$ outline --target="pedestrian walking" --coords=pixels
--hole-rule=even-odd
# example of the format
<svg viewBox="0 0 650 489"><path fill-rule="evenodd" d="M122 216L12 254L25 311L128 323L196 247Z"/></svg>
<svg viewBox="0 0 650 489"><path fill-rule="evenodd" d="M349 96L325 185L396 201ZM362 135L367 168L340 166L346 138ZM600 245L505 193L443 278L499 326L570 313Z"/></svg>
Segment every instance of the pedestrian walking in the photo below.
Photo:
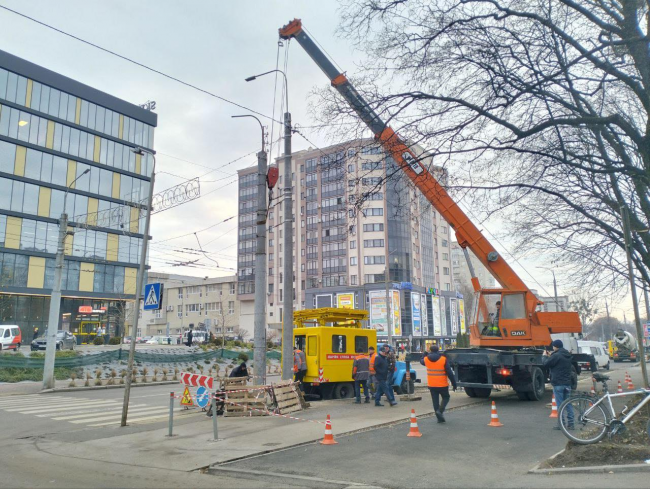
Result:
<svg viewBox="0 0 650 489"><path fill-rule="evenodd" d="M381 402L381 397L384 393L391 407L397 405L393 394L393 390L388 380L389 373L388 369L389 365L388 361L389 349L388 345L384 345L379 351L379 353L375 358L374 364L376 381L375 406L384 406Z"/></svg>
<svg viewBox="0 0 650 489"><path fill-rule="evenodd" d="M187 340L187 346L190 347L192 346L193 333L191 329L188 331Z"/></svg>
<svg viewBox="0 0 650 489"><path fill-rule="evenodd" d="M563 348L563 342L555 339L552 343L553 353L551 354L546 350L542 358L543 364L549 371L554 394L557 406L561 406L562 402L571 395L572 375L572 356L567 350ZM574 426L574 414L572 406L570 404L567 408L567 417L569 429ZM552 429L560 430L560 418L558 418L558 424Z"/></svg>
<svg viewBox="0 0 650 489"><path fill-rule="evenodd" d="M388 378L389 380L393 378L396 368L396 357L395 350L391 347L385 343L384 347L388 348L388 354L386 358L388 363Z"/></svg>
<svg viewBox="0 0 650 489"><path fill-rule="evenodd" d="M355 403L360 405L361 401L361 388L363 388L365 399L365 403L370 403L370 397L368 387L369 367L370 363L369 358L364 352L362 348L357 348L357 355L353 362L352 378L354 379L354 384L356 400Z"/></svg>
<svg viewBox="0 0 650 489"><path fill-rule="evenodd" d="M307 370L306 359L305 355L303 351L294 346L294 380L299 383L300 389L304 391L303 380L306 374Z"/></svg>
<svg viewBox="0 0 650 489"><path fill-rule="evenodd" d="M376 391L376 379L374 363L377 355L373 346L368 348L369 356L369 378L368 383L369 389L373 392L373 396Z"/></svg>
<svg viewBox="0 0 650 489"><path fill-rule="evenodd" d="M443 414L450 398L448 378L451 383L455 392L457 388L455 377L447 358L440 353L437 345L431 345L429 354L421 358L420 363L426 367L427 371L427 380L436 417L439 423L443 423L446 421ZM442 402L439 401L442 397Z"/></svg>

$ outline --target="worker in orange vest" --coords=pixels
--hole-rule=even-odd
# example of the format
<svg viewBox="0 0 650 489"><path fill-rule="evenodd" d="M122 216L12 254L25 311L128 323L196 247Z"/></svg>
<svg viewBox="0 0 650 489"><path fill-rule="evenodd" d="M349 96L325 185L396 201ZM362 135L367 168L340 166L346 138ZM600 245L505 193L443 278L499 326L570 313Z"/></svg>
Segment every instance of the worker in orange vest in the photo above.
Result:
<svg viewBox="0 0 650 489"><path fill-rule="evenodd" d="M448 378L452 383L454 392L457 388L456 379L447 358L440 353L437 345L431 345L430 352L427 356L423 356L419 362L427 368L427 379L435 413L438 423L444 423L445 419L443 415L446 406L450 399ZM442 402L440 405L440 397L442 397Z"/></svg>
<svg viewBox="0 0 650 489"><path fill-rule="evenodd" d="M294 368L293 366L294 374L294 380L299 383L300 389L304 391L303 383L303 379L306 374L307 370L306 359L304 352L303 352L294 346Z"/></svg>
<svg viewBox="0 0 650 489"><path fill-rule="evenodd" d="M368 347L369 363L369 370L368 387L372 392L374 394L376 387L375 367L374 366L376 355L375 349L372 347Z"/></svg>
<svg viewBox="0 0 650 489"><path fill-rule="evenodd" d="M352 378L354 379L354 384L356 400L355 403L360 405L361 401L361 391L362 387L365 397L365 403L370 403L370 394L368 389L369 365L369 360L368 356L364 354L363 348L357 348L357 355L353 362Z"/></svg>

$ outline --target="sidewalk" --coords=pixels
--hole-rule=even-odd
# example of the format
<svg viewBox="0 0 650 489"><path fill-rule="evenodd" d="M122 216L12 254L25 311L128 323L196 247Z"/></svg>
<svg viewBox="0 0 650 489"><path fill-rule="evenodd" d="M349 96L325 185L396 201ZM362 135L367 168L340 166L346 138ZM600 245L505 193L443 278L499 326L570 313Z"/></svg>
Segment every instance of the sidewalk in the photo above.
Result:
<svg viewBox="0 0 650 489"><path fill-rule="evenodd" d="M292 414L305 421L273 416L239 418L235 417L218 417L219 437L223 440L216 442L212 441L212 419L202 416L195 422L175 426L173 438L167 438L167 428L134 433L120 434L121 427L109 428L102 432L103 437L85 441L68 442L59 440L55 437L38 440L38 448L50 454L106 462L112 462L154 468L189 471L254 455L302 444L322 440L324 432L324 422L327 414L331 415L334 436L344 443L342 435L407 420L413 407L419 416L433 413L430 397L425 390L422 401L408 402L403 401L393 408L386 406L382 408L375 407L373 403L356 405L353 399L313 402L310 409ZM448 409L483 403L487 406L486 400L468 398L463 392L453 394ZM512 395L512 391L505 391L494 395L497 404L500 397Z"/></svg>

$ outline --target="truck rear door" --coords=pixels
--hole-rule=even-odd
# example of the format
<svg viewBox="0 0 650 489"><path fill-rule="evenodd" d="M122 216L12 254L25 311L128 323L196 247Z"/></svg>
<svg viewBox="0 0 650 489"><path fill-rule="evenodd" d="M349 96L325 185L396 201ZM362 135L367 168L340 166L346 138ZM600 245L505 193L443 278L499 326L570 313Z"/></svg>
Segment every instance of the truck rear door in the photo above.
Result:
<svg viewBox="0 0 650 489"><path fill-rule="evenodd" d="M307 370L306 377L313 377L317 380L319 376L318 351L318 335L308 335L307 338L305 351L306 355Z"/></svg>

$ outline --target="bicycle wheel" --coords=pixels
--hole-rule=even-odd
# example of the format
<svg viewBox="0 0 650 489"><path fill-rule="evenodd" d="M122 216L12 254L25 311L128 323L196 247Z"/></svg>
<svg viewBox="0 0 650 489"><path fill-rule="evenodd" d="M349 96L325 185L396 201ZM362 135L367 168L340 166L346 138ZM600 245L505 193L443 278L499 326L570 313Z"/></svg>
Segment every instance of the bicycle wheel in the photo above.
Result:
<svg viewBox="0 0 650 489"><path fill-rule="evenodd" d="M565 436L575 443L582 444L592 444L601 440L606 434L609 428L609 413L600 405L593 406L597 402L596 398L589 396L577 396L569 398L562 403L558 411L560 426Z"/></svg>

